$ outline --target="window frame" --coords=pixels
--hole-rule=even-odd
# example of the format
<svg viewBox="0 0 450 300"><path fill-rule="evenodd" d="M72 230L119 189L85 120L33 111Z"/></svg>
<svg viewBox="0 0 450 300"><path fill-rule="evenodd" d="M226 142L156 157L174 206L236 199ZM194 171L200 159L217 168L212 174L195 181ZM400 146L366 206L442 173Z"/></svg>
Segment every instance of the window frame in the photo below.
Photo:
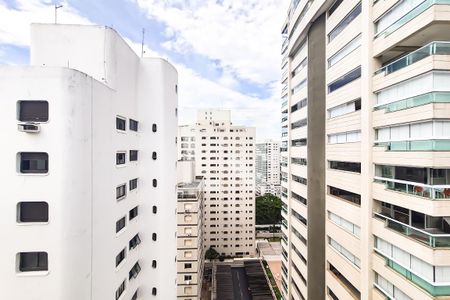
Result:
<svg viewBox="0 0 450 300"><path fill-rule="evenodd" d="M21 201L17 203L17 223L20 224L48 224L49 222L49 207L48 202L42 201ZM22 213L23 211L22 204L32 204L30 205L36 204L34 205L40 204L44 204L44 207L46 210L44 214L44 220L34 221L23 221ZM31 208L28 208L34 212L37 211L35 207Z"/></svg>
<svg viewBox="0 0 450 300"><path fill-rule="evenodd" d="M17 119L19 122L28 123L48 123L49 121L50 113L49 106L49 102L46 100L18 100L17 103ZM46 109L45 107L46 113L46 117L44 117L44 120L39 119L35 119L23 120L22 117L22 106L21 108L22 103L45 103L46 105Z"/></svg>

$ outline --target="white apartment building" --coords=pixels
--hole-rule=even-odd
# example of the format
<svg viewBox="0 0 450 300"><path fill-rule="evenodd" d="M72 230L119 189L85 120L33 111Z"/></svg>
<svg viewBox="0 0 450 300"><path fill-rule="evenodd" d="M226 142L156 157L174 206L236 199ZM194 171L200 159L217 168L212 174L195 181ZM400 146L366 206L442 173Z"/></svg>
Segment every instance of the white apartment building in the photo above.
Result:
<svg viewBox="0 0 450 300"><path fill-rule="evenodd" d="M202 176L195 176L195 162L186 160L184 161L178 161L177 166L178 173L177 196L178 201L177 212L177 299L192 300L200 300L201 297L205 252L203 245L203 207L204 181Z"/></svg>
<svg viewBox="0 0 450 300"><path fill-rule="evenodd" d="M269 140L256 144L256 196L263 195L269 193L280 197L281 193L280 174L280 143L272 140Z"/></svg>
<svg viewBox="0 0 450 300"><path fill-rule="evenodd" d="M1 134L2 146L0 152L5 161L0 169L0 177L5 197L0 202L0 218L2 222L0 238L5 246L0 252L0 279L2 283L2 298L22 300L37 299L95 300L104 299L176 299L176 193L177 71L167 61L157 58L139 58L114 29L102 26L59 25L33 24L31 28L31 66L0 66L1 119L5 122Z"/></svg>
<svg viewBox="0 0 450 300"><path fill-rule="evenodd" d="M286 162L282 162L285 181L283 185L284 221L283 299L393 299L400 300L423 299L448 299L450 295L450 67L450 2L419 0L368 1L353 0L317 1L293 0L283 29L282 94L283 129ZM312 192L309 183L319 183L318 187ZM301 180L302 188L297 184L299 176L305 178Z"/></svg>
<svg viewBox="0 0 450 300"><path fill-rule="evenodd" d="M180 126L178 130L178 159L183 160L194 160L196 168L195 175L204 177L205 181L204 208L204 243L205 249L212 247L225 256L254 256L255 250L255 128L243 126L236 126L231 123L231 112L226 110L210 109L198 110L198 116L196 125Z"/></svg>

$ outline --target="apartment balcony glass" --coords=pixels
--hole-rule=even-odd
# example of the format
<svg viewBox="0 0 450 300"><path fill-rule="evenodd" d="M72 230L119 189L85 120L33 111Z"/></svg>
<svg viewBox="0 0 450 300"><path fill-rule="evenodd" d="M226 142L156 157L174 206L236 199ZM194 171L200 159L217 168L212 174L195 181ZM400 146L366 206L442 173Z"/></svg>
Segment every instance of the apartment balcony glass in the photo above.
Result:
<svg viewBox="0 0 450 300"><path fill-rule="evenodd" d="M379 110L384 109L388 112L392 112L415 107L425 105L432 103L450 103L450 92L431 92L426 94L418 95L413 97L400 100L386 104L378 105L374 107L375 110Z"/></svg>
<svg viewBox="0 0 450 300"><path fill-rule="evenodd" d="M434 5L450 5L450 0L406 0L401 3L397 5L376 22L376 29L375 38L388 36L421 14L429 8Z"/></svg>
<svg viewBox="0 0 450 300"><path fill-rule="evenodd" d="M375 72L375 75L382 73L385 76L392 73L402 69L415 63L427 57L434 55L450 55L450 42L446 41L436 41L428 44L400 58L384 66Z"/></svg>
<svg viewBox="0 0 450 300"><path fill-rule="evenodd" d="M387 151L450 151L450 139L448 140L427 140L405 141L378 142L374 146L382 146L386 147Z"/></svg>
<svg viewBox="0 0 450 300"><path fill-rule="evenodd" d="M446 200L450 199L450 169L441 169L419 168L393 166L375 165L375 182L383 183L387 189L409 194L434 200Z"/></svg>
<svg viewBox="0 0 450 300"><path fill-rule="evenodd" d="M387 266L401 275L433 296L446 296L450 295L450 266L433 266L404 250L378 237L375 237L375 251L383 257L385 258Z"/></svg>
<svg viewBox="0 0 450 300"><path fill-rule="evenodd" d="M385 295L390 299L407 300L414 300L408 296L402 291L395 286L393 284L377 273L375 273L375 279L374 286Z"/></svg>

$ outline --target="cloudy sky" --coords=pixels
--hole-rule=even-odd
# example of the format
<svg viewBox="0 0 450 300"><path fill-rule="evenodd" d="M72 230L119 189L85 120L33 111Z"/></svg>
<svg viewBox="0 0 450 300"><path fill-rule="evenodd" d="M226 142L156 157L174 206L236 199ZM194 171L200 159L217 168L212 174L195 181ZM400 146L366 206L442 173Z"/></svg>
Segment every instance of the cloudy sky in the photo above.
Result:
<svg viewBox="0 0 450 300"><path fill-rule="evenodd" d="M69 0L63 1L53 0L0 0L0 64L28 64L29 56L29 24L34 22L49 23L54 22L54 3L64 5L58 12L58 23L100 24L112 27L119 32L136 51L140 52L140 44L143 27L146 32L146 56L161 56L166 58L177 67L179 74L179 124L187 124L195 121L197 108L214 107L232 109L233 123L257 126L257 140L268 138L279 139L280 133L280 56L281 40L280 31L290 0Z"/></svg>

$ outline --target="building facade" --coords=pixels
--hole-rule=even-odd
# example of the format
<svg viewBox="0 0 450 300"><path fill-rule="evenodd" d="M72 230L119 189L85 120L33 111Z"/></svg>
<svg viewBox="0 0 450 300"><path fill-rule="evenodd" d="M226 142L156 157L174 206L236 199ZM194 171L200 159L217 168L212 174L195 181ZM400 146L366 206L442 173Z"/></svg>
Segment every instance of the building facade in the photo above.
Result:
<svg viewBox="0 0 450 300"><path fill-rule="evenodd" d="M139 58L119 35L113 29L102 26L56 25L34 24L31 28L31 66L0 66L0 92L2 96L2 109L0 114L5 123L2 133L2 147L0 151L5 161L0 173L6 198L0 204L0 216L3 226L0 236L9 246L2 249L0 277L2 282L4 298L19 299L176 299L176 193L177 73L173 66L163 59Z"/></svg>
<svg viewBox="0 0 450 300"><path fill-rule="evenodd" d="M205 249L212 247L224 256L254 256L255 250L255 128L243 126L231 125L231 111L213 109L198 110L197 124L193 125L180 126L178 132L178 159L183 160L195 160L196 176L203 176L205 180L204 207L204 245Z"/></svg>
<svg viewBox="0 0 450 300"><path fill-rule="evenodd" d="M199 176L195 177L195 166L194 161L184 160L177 163L178 176L177 193L178 204L177 205L177 299L201 300L201 297L205 250L203 246L203 205L204 183L203 177Z"/></svg>
<svg viewBox="0 0 450 300"><path fill-rule="evenodd" d="M256 144L256 196L263 195L269 193L280 197L281 193L280 174L280 143L272 140L268 140L261 143Z"/></svg>
<svg viewBox="0 0 450 300"><path fill-rule="evenodd" d="M353 1L294 1L289 6L288 16L283 26L282 99L283 124L282 167L284 213L283 298L290 299L445 299L450 295L450 158L450 97L448 84L450 76L450 3L446 1ZM311 200L310 169L324 179L316 193L325 194L325 201ZM318 225L323 237L320 244L311 245L311 225L318 220L326 226ZM321 139L324 146L312 142L312 122L320 122ZM323 266L312 273L311 264L319 268L316 253L323 255ZM322 211L309 219L312 204ZM307 176L300 179L304 193L297 187L302 168ZM320 162L315 161L311 154L322 157ZM310 115L319 108L321 115Z"/></svg>

